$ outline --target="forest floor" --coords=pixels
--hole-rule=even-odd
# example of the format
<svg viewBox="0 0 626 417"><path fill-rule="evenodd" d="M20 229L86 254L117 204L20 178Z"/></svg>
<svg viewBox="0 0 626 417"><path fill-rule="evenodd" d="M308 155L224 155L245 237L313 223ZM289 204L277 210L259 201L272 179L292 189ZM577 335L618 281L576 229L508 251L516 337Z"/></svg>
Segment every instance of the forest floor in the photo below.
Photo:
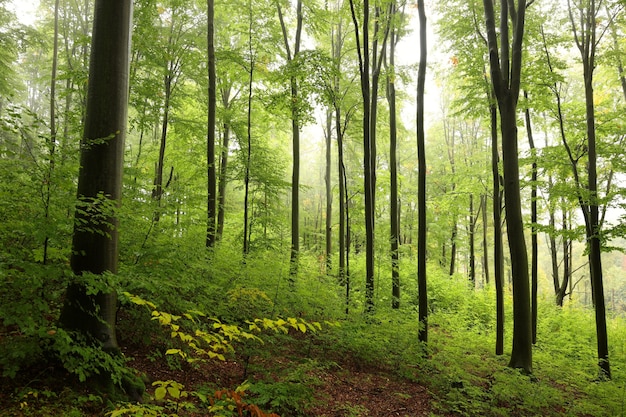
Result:
<svg viewBox="0 0 626 417"><path fill-rule="evenodd" d="M427 388L413 381L397 376L390 370L371 365L367 366L355 363L348 358L336 358L331 365L322 365L310 356L310 351L306 358L292 346L282 346L279 354L257 356L253 359L248 358L248 366L243 360L212 361L195 368L190 367L174 370L168 368L150 358L150 353L137 351L127 353L134 357L132 366L150 376L152 380L173 380L181 382L188 390L195 390L203 386L226 387L235 388L246 380L283 381L282 389L274 389L271 393L283 408L300 408L297 415L306 415L312 417L354 417L358 416L387 417L415 417L431 415L431 397ZM313 398L300 398L309 394L307 389L298 389L297 385L303 384L312 388ZM304 374L297 370L295 379L292 370L305 369ZM285 381L285 375L292 375L291 381ZM280 416L287 417L292 413L286 412ZM305 364L310 361L315 364L309 367ZM153 386L147 391L153 396ZM190 415L207 415L201 413Z"/></svg>
<svg viewBox="0 0 626 417"><path fill-rule="evenodd" d="M427 388L415 382L395 375L392 370L372 365L364 366L347 357L315 360L315 353L301 351L305 339L282 345L269 353L267 349L257 349L254 354L224 361L212 360L193 367L185 363L170 367L166 359L152 346L139 343L123 348L125 355L131 359L129 366L147 376L148 381L176 381L184 385L184 391L211 393L221 389L233 390L246 381L270 381L265 385L267 392L248 393L244 399L263 396L275 402L270 408L280 411L279 416L342 417L370 416L377 417L414 417L431 415L431 397ZM46 369L31 369L14 379L0 379L4 388L0 393L0 416L105 416L110 409L101 398L62 369L51 366ZM215 415L199 408L194 409L187 406L198 401L191 394L188 403L175 410L170 400L166 415L195 417ZM148 403L154 403L155 387L147 383Z"/></svg>

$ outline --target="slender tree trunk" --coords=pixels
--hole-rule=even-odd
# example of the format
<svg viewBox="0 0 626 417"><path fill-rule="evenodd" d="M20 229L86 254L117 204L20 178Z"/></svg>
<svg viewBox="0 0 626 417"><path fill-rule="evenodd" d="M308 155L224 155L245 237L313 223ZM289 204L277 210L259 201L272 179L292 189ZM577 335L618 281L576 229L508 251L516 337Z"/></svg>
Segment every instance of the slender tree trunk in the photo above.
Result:
<svg viewBox="0 0 626 417"><path fill-rule="evenodd" d="M292 158L293 162L292 171L291 206L291 235L290 270L290 282L294 284L298 271L298 258L300 249L299 240L299 189L300 167L300 125L299 92L296 78L293 74L290 78L291 104L292 140ZM296 8L297 18L295 41L293 46L294 50L292 55L286 27L283 17L280 3L276 3L287 57L287 63L290 64L299 54L303 21L302 6L302 0L297 0Z"/></svg>
<svg viewBox="0 0 626 417"><path fill-rule="evenodd" d="M451 234L450 239L450 243L451 247L450 256L449 275L451 276L455 274L456 268L457 246L456 242L458 231L458 225L457 220L455 215L453 222Z"/></svg>
<svg viewBox="0 0 626 417"><path fill-rule="evenodd" d="M527 105L525 112L525 120L528 139L531 152L532 162L531 187L531 299L532 321L532 343L535 344L537 335L537 302L538 280L538 257L537 206L537 163L536 150L533 135L530 112L528 105L528 93L524 90L524 95Z"/></svg>
<svg viewBox="0 0 626 417"><path fill-rule="evenodd" d="M601 225L599 221L599 210L597 180L597 159L595 117L593 83L593 75L595 67L597 17L596 0L591 0L587 2L577 2L576 7L580 21L576 24L570 0L568 0L569 11L574 37L582 58L584 85L585 89L586 125L588 160L587 198L579 196L585 220L592 293L595 311L598 363L601 377L611 379L611 373L609 361L608 340L607 332L601 256Z"/></svg>
<svg viewBox="0 0 626 417"><path fill-rule="evenodd" d="M364 184L366 247L365 308L368 312L373 311L374 305L374 215L373 173L371 168L375 165L372 160L372 151L370 131L371 109L370 64L369 31L369 0L363 0L362 31L362 44L357 15L353 0L350 0L351 13L354 26L359 62L361 91L363 102L363 150Z"/></svg>
<svg viewBox="0 0 626 417"><path fill-rule="evenodd" d="M176 73L179 69L177 63L179 58L175 61L173 58L167 61L167 72L164 78L164 95L163 116L161 130L161 135L158 160L157 160L154 184L152 195L153 199L157 202L157 207L155 211L153 221L157 223L160 219L161 211L160 207L163 191L163 179L164 159L167 142L167 137L169 121L170 103L174 80ZM168 50L171 51L174 41L174 19L171 19L169 31L168 44Z"/></svg>
<svg viewBox="0 0 626 417"><path fill-rule="evenodd" d="M250 249L249 232L249 209L250 187L251 146L252 138L252 114L253 82L255 59L253 54L252 29L254 23L252 7L252 0L249 0L248 5L249 16L248 41L250 61L248 84L247 113L247 148L244 181L244 192L243 247L244 260L248 254Z"/></svg>
<svg viewBox="0 0 626 417"><path fill-rule="evenodd" d="M482 194L481 197L482 221L483 243L483 259L482 263L483 267L483 272L486 286L490 284L489 258L488 253L488 239L487 235L488 231L487 210L487 195Z"/></svg>
<svg viewBox="0 0 626 417"><path fill-rule="evenodd" d="M207 0L207 47L208 69L208 111L207 134L207 214L206 247L213 247L216 240L216 208L217 204L216 191L215 141L216 121L216 70L214 36L214 0Z"/></svg>
<svg viewBox="0 0 626 417"><path fill-rule="evenodd" d="M157 207L154 214L154 221L159 222L161 213L160 208L163 191L163 179L164 159L167 142L167 133L169 121L169 117L171 90L171 75L166 75L164 80L165 92L165 99L160 141L159 154L156 166L156 170L153 190L152 195L153 199L157 202Z"/></svg>
<svg viewBox="0 0 626 417"><path fill-rule="evenodd" d="M218 186L218 202L217 225L217 238L219 239L223 236L225 216L226 187L227 181L229 148L230 130L230 123L224 120L223 127L221 148L220 171ZM230 105L230 88L224 88L221 93L222 97L222 103L225 109L229 109Z"/></svg>
<svg viewBox="0 0 626 417"><path fill-rule="evenodd" d="M571 258L570 254L571 250L571 240L567 238L567 231L569 230L567 209L563 203L562 212L562 221L563 239L562 244L563 248L563 280L556 295L556 301L557 305L562 307L565 296L568 289L571 297L572 288L571 285Z"/></svg>
<svg viewBox="0 0 626 417"><path fill-rule="evenodd" d="M449 123L444 118L444 128L445 132L444 136L446 144L448 159L450 166L452 182L450 192L454 193L456 189L456 168L455 157L456 151L455 147L456 142L455 138L456 132L456 127L449 128ZM458 232L458 221L457 214L453 213L452 226L450 240L450 254L449 275L453 276L456 270L457 245L456 243ZM444 244L444 251L445 249L445 242Z"/></svg>
<svg viewBox="0 0 626 417"><path fill-rule="evenodd" d="M426 259L427 232L426 217L426 163L425 152L424 103L425 81L427 58L427 33L425 7L424 0L418 0L420 52L418 71L416 104L418 173L418 250L417 269L418 291L418 314L420 326L418 336L420 342L426 343L428 339L428 305Z"/></svg>
<svg viewBox="0 0 626 417"><path fill-rule="evenodd" d="M71 267L75 275L117 273L118 257L118 222L116 211L121 201L123 160L129 86L130 35L132 18L132 0L97 0L95 6L94 23L90 64L86 116L83 139L81 143L81 160L78 183L78 203L72 244ZM85 283L85 279L94 284L95 278L88 276L69 285L60 317L61 327L77 331L98 342L108 351L118 351L115 330L115 317L117 309L116 293L113 288L99 291L94 295Z"/></svg>
<svg viewBox="0 0 626 417"><path fill-rule="evenodd" d="M469 278L471 283L474 288L476 284L475 271L475 222L477 218L474 213L474 198L473 194L469 194L469 201L468 231L469 247Z"/></svg>
<svg viewBox="0 0 626 417"><path fill-rule="evenodd" d="M496 355L502 355L504 352L504 323L505 319L504 310L504 258L502 236L502 193L500 189L499 156L497 114L496 103L490 104L492 150L491 154L493 197L493 216L494 238L494 277L496 292L496 336L495 351Z"/></svg>
<svg viewBox="0 0 626 417"><path fill-rule="evenodd" d="M59 29L58 25L59 15L59 0L56 0L54 8L54 23L53 46L53 51L50 90L50 137L48 141L48 165L45 173L43 194L44 204L44 217L47 224L50 214L51 195L52 193L52 177L55 165L55 154L57 138L56 115L56 88L57 76L58 54L58 47ZM46 232L43 245L43 256L42 263L47 265L50 236Z"/></svg>
<svg viewBox="0 0 626 417"><path fill-rule="evenodd" d="M400 282L399 259L399 228L400 216L398 204L397 155L397 131L396 108L395 75L395 54L396 34L395 25L392 25L390 35L389 66L387 76L387 97L389 108L390 148L389 168L390 172L390 228L391 260L392 284L392 308L397 309L400 307ZM392 15L395 14L395 4L392 4Z"/></svg>
<svg viewBox="0 0 626 417"><path fill-rule="evenodd" d="M325 211L325 258L326 274L330 273L332 266L332 190L331 175L332 153L332 108L328 107L326 113L325 146L325 158L326 160L324 178L325 182L325 200L326 204Z"/></svg>

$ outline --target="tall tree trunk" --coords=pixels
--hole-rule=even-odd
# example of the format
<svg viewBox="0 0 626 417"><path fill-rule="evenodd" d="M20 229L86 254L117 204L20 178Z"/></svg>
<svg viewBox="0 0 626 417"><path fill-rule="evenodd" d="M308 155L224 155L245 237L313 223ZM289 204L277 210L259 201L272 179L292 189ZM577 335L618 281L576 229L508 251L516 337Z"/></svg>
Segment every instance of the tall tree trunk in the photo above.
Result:
<svg viewBox="0 0 626 417"><path fill-rule="evenodd" d="M474 213L474 196L470 192L469 199L468 227L469 251L469 278L471 283L474 288L476 284L475 271L475 225L477 218Z"/></svg>
<svg viewBox="0 0 626 417"><path fill-rule="evenodd" d="M50 137L48 141L48 165L45 172L43 197L44 199L44 217L47 224L50 214L52 178L55 165L55 155L57 138L56 115L56 88L57 76L58 54L58 47L59 29L58 25L59 15L59 0L56 0L54 8L54 23L53 46L53 51L50 90ZM44 265L47 264L49 243L50 237L46 231L43 246L43 257L42 261Z"/></svg>
<svg viewBox="0 0 626 417"><path fill-rule="evenodd" d="M493 198L493 216L494 238L494 278L496 293L496 336L495 351L496 355L502 355L504 352L504 323L505 319L504 310L504 258L502 236L502 193L500 188L499 157L497 113L497 108L495 102L490 103L491 134L492 142L491 156L492 176ZM490 99L495 99L490 93Z"/></svg>
<svg viewBox="0 0 626 417"><path fill-rule="evenodd" d="M325 209L325 258L326 274L330 273L332 265L332 185L331 181L332 147L332 108L328 107L326 111L325 147L325 159L326 159L324 176L325 184L325 201L326 205Z"/></svg>
<svg viewBox="0 0 626 417"><path fill-rule="evenodd" d="M362 6L362 24L359 23L353 0L350 0L351 14L355 30L363 104L363 143L364 189L365 211L366 251L365 308L367 312L372 312L374 308L374 298L375 256L374 243L375 215L376 148L375 140L377 97L378 84L385 46L388 38L390 23L387 15L382 46L382 51L378 55L379 19L374 22L374 30L372 54L370 57L370 48L369 29L370 19L369 0L364 0ZM376 17L380 18L380 9L376 7ZM359 29L362 28L362 37Z"/></svg>
<svg viewBox="0 0 626 417"><path fill-rule="evenodd" d="M291 240L290 263L290 282L294 283L298 272L298 259L300 247L299 242L299 189L300 167L300 125L299 92L296 78L293 74L290 78L291 106L292 138L292 163L291 214ZM293 47L293 55L292 55L286 27L283 17L282 10L279 2L276 3L286 52L288 65L298 57L301 44L301 36L303 23L302 4L302 0L297 0L296 9L297 18L295 39Z"/></svg>
<svg viewBox="0 0 626 417"><path fill-rule="evenodd" d="M223 126L220 163L220 172L218 186L218 202L217 225L217 237L218 239L222 237L224 229L226 192L228 165L229 146L230 134L230 125L229 121L224 121ZM230 105L230 87L226 87L221 90L222 103L225 109L229 109Z"/></svg>
<svg viewBox="0 0 626 417"><path fill-rule="evenodd" d="M556 257L556 246L553 252L553 276L555 291L555 298L557 306L562 306L565 294L568 288L568 284L570 276L569 261L569 240L567 237L568 224L567 226L567 205L563 199L561 208L563 216L562 236L563 250L563 281L559 285L558 268ZM569 147L565 132L564 117L562 110L562 104L561 93L558 84L555 82L550 88L556 99L557 112L556 116L559 127L559 131L562 142L567 151ZM551 74L554 74L552 63L544 31L542 26L541 32L546 60ZM571 153L568 151L572 168L576 183L578 188L580 187L576 162L572 157ZM554 222L553 215L551 208L551 226ZM551 248L555 237L551 236Z"/></svg>
<svg viewBox="0 0 626 417"><path fill-rule="evenodd" d="M450 256L449 275L451 276L455 274L456 268L457 246L456 242L457 238L458 230L458 225L456 216L454 216L451 234L450 239L451 250L450 251Z"/></svg>
<svg viewBox="0 0 626 417"><path fill-rule="evenodd" d="M370 65L369 30L369 0L363 0L363 6L362 43L360 33L358 19L353 0L350 0L351 13L354 26L359 64L361 90L363 102L363 142L364 192L365 206L364 210L366 238L366 258L365 297L366 311L372 311L374 307L374 210L373 177L372 168L374 164L372 160L372 151L370 131L371 108Z"/></svg>
<svg viewBox="0 0 626 417"><path fill-rule="evenodd" d="M563 279L557 292L556 297L556 301L557 305L562 307L565 296L568 289L571 297L572 288L571 281L571 240L567 238L567 231L569 230L568 217L568 213L565 204L563 204L562 211L562 223L563 239L562 243L563 255Z"/></svg>
<svg viewBox="0 0 626 417"><path fill-rule="evenodd" d="M532 321L532 343L536 344L537 322L537 302L538 280L538 257L537 206L537 158L535 145L533 135L530 112L528 105L528 93L524 90L524 95L526 103L525 115L525 119L527 135L531 152L532 162L531 187L531 299Z"/></svg>
<svg viewBox="0 0 626 417"><path fill-rule="evenodd" d="M448 121L444 118L444 135L451 174L452 181L449 192L454 193L456 189L456 160L455 162L456 127L451 128L450 130ZM450 242L450 254L449 275L453 276L456 270L457 245L456 243L458 231L458 219L456 213L452 213L453 218L452 221L453 222L451 231ZM444 251L445 249L445 242L444 244Z"/></svg>
<svg viewBox="0 0 626 417"><path fill-rule="evenodd" d="M428 305L426 259L427 232L426 217L426 163L425 152L424 103L425 81L427 58L427 33L425 7L424 0L418 0L420 52L418 71L416 106L418 170L418 250L417 269L418 291L418 316L420 325L418 336L419 341L425 344L428 340Z"/></svg>
<svg viewBox="0 0 626 417"><path fill-rule="evenodd" d="M152 196L157 203L157 207L154 214L153 221L158 223L161 213L161 202L163 191L163 179L164 159L167 142L167 136L169 121L169 117L171 96L175 81L174 80L179 69L178 65L180 58L170 58L167 63L166 73L164 77L164 101L160 143L158 161L157 159L153 191ZM172 18L170 24L168 40L168 50L172 51L174 42L174 19Z"/></svg>
<svg viewBox="0 0 626 417"><path fill-rule="evenodd" d="M252 5L252 0L248 0L249 19L248 34L248 51L250 59L249 66L247 109L247 148L244 179L244 197L243 242L243 251L244 259L248 254L250 249L249 232L249 219L250 177L252 130L252 111L253 85L255 58L253 54L252 29L254 23Z"/></svg>
<svg viewBox="0 0 626 417"><path fill-rule="evenodd" d="M397 128L395 80L395 60L396 32L395 25L392 25L390 35L389 66L387 73L387 86L386 90L389 109L390 149L389 165L390 175L390 228L392 291L392 308L397 309L400 307L400 282L399 259L399 251L400 215L398 203L397 154ZM395 4L392 4L392 15L395 15Z"/></svg>
<svg viewBox="0 0 626 417"><path fill-rule="evenodd" d="M585 90L586 125L588 160L588 176L585 197L579 194L579 199L585 220L588 249L589 268L595 312L598 361L601 377L611 379L609 357L602 269L601 258L601 225L599 221L599 210L597 180L597 158L593 80L593 74L595 66L597 16L596 1L577 2L576 6L579 22L575 20L570 0L568 0L569 11L574 37L582 58L584 86Z"/></svg>
<svg viewBox="0 0 626 417"><path fill-rule="evenodd" d="M482 238L483 259L482 262L484 279L486 285L490 285L489 255L488 257L488 240L487 233L488 235L487 206L487 195L483 194L481 197L482 223L483 240Z"/></svg>
<svg viewBox="0 0 626 417"><path fill-rule="evenodd" d="M530 303L530 292L528 268L528 257L524 233L521 209L516 114L519 93L522 58L522 45L526 5L525 0L520 0L516 8L513 1L501 0L500 33L500 51L498 47L493 0L483 0L489 50L491 77L494 91L497 98L501 124L504 177L504 191L507 231L511 260L513 295L513 346L509 366L520 369L527 373L532 373L532 322ZM509 42L509 14L513 25L513 40Z"/></svg>
<svg viewBox="0 0 626 417"><path fill-rule="evenodd" d="M216 191L215 139L216 123L216 70L214 36L214 0L207 0L207 43L208 77L208 111L207 134L207 212L206 247L213 247L216 239L216 208L217 204Z"/></svg>
<svg viewBox="0 0 626 417"><path fill-rule="evenodd" d="M129 86L129 65L132 12L132 0L97 0L95 6L86 115L83 139L81 143L81 159L78 183L78 203L72 244L71 267L75 275L117 273L118 263L118 222L116 211L121 201L123 160ZM105 350L116 352L118 348L115 330L115 315L117 310L116 293L113 288L98 291L95 295L82 278L69 285L60 318L61 327L77 331L101 343ZM87 280L95 285L94 278L88 275Z"/></svg>

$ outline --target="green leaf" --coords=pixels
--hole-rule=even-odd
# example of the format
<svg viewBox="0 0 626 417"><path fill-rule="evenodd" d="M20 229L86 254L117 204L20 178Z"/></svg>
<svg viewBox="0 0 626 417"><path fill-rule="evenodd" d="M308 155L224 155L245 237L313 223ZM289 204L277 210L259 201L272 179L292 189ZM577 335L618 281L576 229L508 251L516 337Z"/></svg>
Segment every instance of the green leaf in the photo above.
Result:
<svg viewBox="0 0 626 417"><path fill-rule="evenodd" d="M162 400L164 399L167 392L166 388L163 386L159 386L159 387L155 389L155 399L158 400Z"/></svg>
<svg viewBox="0 0 626 417"><path fill-rule="evenodd" d="M168 392L170 396L176 399L179 399L181 395L181 393L180 389L176 386L171 386L167 388L167 392Z"/></svg>

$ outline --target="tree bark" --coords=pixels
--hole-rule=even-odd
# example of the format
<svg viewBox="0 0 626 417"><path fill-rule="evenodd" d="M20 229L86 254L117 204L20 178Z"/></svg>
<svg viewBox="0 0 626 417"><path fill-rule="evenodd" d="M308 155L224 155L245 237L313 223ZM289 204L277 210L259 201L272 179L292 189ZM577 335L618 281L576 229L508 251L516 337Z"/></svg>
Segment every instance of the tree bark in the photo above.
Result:
<svg viewBox="0 0 626 417"><path fill-rule="evenodd" d="M289 278L291 283L294 284L298 271L298 260L300 248L299 237L299 195L300 161L300 112L299 105L300 97L296 78L293 74L290 78L291 108L292 136L292 163L291 212L291 240L290 263L290 273ZM298 57L301 43L301 36L303 23L302 4L302 0L298 0L296 6L296 11L297 17L295 41L293 46L294 50L292 55L286 27L283 17L281 7L279 2L276 3L286 52L288 65Z"/></svg>
<svg viewBox="0 0 626 417"><path fill-rule="evenodd" d="M588 249L589 269L591 279L592 295L595 310L598 364L601 378L611 379L608 347L602 265L601 260L601 225L599 221L599 210L597 180L597 159L593 77L595 66L595 56L597 43L596 30L597 17L596 0L578 3L577 9L580 20L578 26L574 18L570 0L568 0L569 12L574 37L582 58L584 86L585 90L586 125L588 161L588 170L587 199L579 193L579 199L585 220ZM575 169L575 164L571 166Z"/></svg>
<svg viewBox="0 0 626 417"><path fill-rule="evenodd" d="M55 165L55 155L57 138L56 115L56 89L57 77L58 55L58 47L59 29L58 25L59 15L59 5L60 1L56 0L54 8L54 25L52 65L50 87L50 137L48 141L48 165L44 174L43 196L44 202L44 216L47 223L50 215L52 176ZM46 232L43 245L43 255L42 264L47 264L50 236Z"/></svg>
<svg viewBox="0 0 626 417"><path fill-rule="evenodd" d="M325 217L325 258L326 274L330 273L332 265L332 192L331 174L332 154L332 108L328 107L326 111L325 148L325 161L326 159L324 176L325 184L325 200L326 204Z"/></svg>
<svg viewBox="0 0 626 417"><path fill-rule="evenodd" d="M483 273L486 285L490 285L489 255L488 257L488 241L487 234L488 236L487 205L487 195L483 194L481 197L482 221L482 228L483 240L482 238L483 259L482 263L483 267Z"/></svg>
<svg viewBox="0 0 626 417"><path fill-rule="evenodd" d="M491 78L498 104L501 124L504 177L504 194L506 213L507 234L511 259L513 294L513 345L509 367L518 368L527 373L532 373L532 333L527 249L524 234L520 191L516 112L519 93L522 58L522 45L526 5L525 0L520 0L516 8L513 0L501 0L500 33L500 48L499 52L495 23L495 14L492 0L483 0L489 52ZM512 44L509 39L509 14L513 25Z"/></svg>
<svg viewBox="0 0 626 417"><path fill-rule="evenodd" d="M470 192L469 199L468 228L469 228L468 234L469 246L469 278L473 288L476 286L475 265L475 226L478 215L475 216L474 211L474 195Z"/></svg>
<svg viewBox="0 0 626 417"><path fill-rule="evenodd" d="M121 201L123 158L126 128L129 85L129 61L132 14L132 0L97 0L95 6L86 116L83 138L81 142L81 159L78 183L78 203L72 244L71 267L75 275L117 273L118 257L118 222L116 211ZM112 288L91 295L88 287L95 284L92 276L86 276L69 285L60 318L61 327L79 332L100 343L107 351L116 351L118 347L115 331L116 293Z"/></svg>
<svg viewBox="0 0 626 417"><path fill-rule="evenodd" d="M244 261L250 250L249 231L249 194L251 159L252 131L252 116L253 82L254 76L255 58L253 54L252 31L254 23L252 5L252 0L248 0L249 23L248 32L248 51L250 59L249 63L249 69L247 107L247 148L245 168L244 179L244 203L243 236L243 251Z"/></svg>
<svg viewBox="0 0 626 417"><path fill-rule="evenodd" d="M425 7L424 0L418 0L420 52L418 71L416 104L418 175L418 250L417 269L418 291L418 316L420 325L418 335L419 342L428 343L428 305L426 259L427 230L426 219L426 161L425 154L424 103L425 81L427 58L427 33Z"/></svg>
<svg viewBox="0 0 626 417"><path fill-rule="evenodd" d="M396 34L395 25L392 25L390 33L389 67L387 77L387 87L386 91L389 108L390 150L389 164L390 176L390 233L392 285L392 308L397 309L400 307L400 282L399 259L399 251L400 215L398 203L397 146L397 130L395 76L395 46L397 41ZM395 4L392 4L392 15L395 14Z"/></svg>
<svg viewBox="0 0 626 417"><path fill-rule="evenodd" d="M224 229L226 192L228 165L230 130L230 124L228 121L224 121L223 126L220 160L220 171L218 185L218 201L217 224L217 237L218 239L222 237ZM221 93L222 99L222 103L225 109L229 109L230 105L230 86L222 89Z"/></svg>
<svg viewBox="0 0 626 417"><path fill-rule="evenodd" d="M536 345L537 329L537 302L538 280L538 258L537 205L537 181L538 169L537 164L536 149L533 136L530 112L528 105L528 93L524 90L524 95L526 102L525 119L527 135L531 152L532 163L531 186L531 299L532 321L532 343Z"/></svg>
<svg viewBox="0 0 626 417"><path fill-rule="evenodd" d="M497 108L495 102L490 105L491 131L492 145L491 154L493 197L493 216L494 238L494 278L496 293L496 336L495 351L496 355L502 355L504 352L504 323L505 319L504 310L504 260L502 236L502 193L500 188L499 157L497 113ZM490 94L490 99L495 98Z"/></svg>
<svg viewBox="0 0 626 417"><path fill-rule="evenodd" d="M206 247L213 247L216 240L216 208L217 204L216 187L215 144L216 116L216 70L214 36L214 0L207 0L207 49L208 71L208 111L207 134L207 216Z"/></svg>

